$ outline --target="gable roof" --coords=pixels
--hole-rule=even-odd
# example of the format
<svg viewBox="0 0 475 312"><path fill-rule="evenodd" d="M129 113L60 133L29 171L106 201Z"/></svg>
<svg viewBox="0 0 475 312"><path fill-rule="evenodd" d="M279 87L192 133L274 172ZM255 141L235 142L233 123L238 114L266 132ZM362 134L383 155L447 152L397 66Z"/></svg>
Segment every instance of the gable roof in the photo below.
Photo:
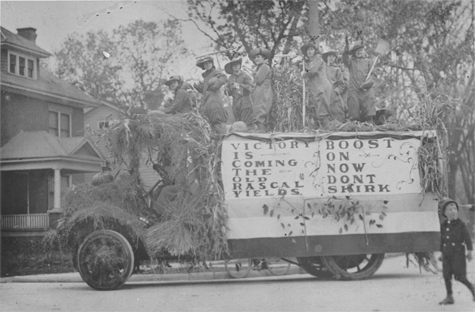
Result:
<svg viewBox="0 0 475 312"><path fill-rule="evenodd" d="M106 101L101 100L100 102L100 106L93 107L89 108L86 108L84 111L85 115L91 114L96 108L105 107L103 108L109 109L112 111L113 111L121 113L125 113L123 110L114 104Z"/></svg>
<svg viewBox="0 0 475 312"><path fill-rule="evenodd" d="M42 67L38 79L35 80L7 73L2 73L1 78L1 83L2 89L5 87L10 87L12 92L23 94L27 93L28 96L47 97L60 103L83 107L86 106L100 106L100 101L92 97L68 83L55 76Z"/></svg>
<svg viewBox="0 0 475 312"><path fill-rule="evenodd" d="M81 137L60 138L43 131L34 131L30 132L22 131L0 149L0 158L2 162L6 160L21 160L34 159L57 158L59 157L68 158L102 159L105 157L87 138ZM81 152L77 152L85 147L89 153Z"/></svg>
<svg viewBox="0 0 475 312"><path fill-rule="evenodd" d="M32 53L41 57L48 57L52 54L48 52L37 46L34 42L27 39L19 35L13 33L5 28L0 26L1 32L1 43L2 49L5 45L5 47L9 47L18 49L28 53Z"/></svg>

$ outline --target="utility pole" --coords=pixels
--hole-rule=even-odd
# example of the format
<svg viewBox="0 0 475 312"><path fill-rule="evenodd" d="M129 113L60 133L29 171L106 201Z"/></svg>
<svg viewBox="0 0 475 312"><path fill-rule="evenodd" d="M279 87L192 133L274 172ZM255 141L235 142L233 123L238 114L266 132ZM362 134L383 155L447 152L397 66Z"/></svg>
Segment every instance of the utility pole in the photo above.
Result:
<svg viewBox="0 0 475 312"><path fill-rule="evenodd" d="M308 0L309 6L309 22L307 32L308 30L309 37L313 39L318 37L320 33L319 14L318 3L319 5L319 0ZM316 40L315 43L318 47L319 45L319 40Z"/></svg>

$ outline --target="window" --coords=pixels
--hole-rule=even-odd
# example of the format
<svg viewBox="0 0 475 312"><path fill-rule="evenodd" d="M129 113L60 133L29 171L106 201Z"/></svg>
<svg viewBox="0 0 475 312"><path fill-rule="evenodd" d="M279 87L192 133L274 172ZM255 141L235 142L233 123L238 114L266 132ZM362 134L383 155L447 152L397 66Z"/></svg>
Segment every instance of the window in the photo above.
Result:
<svg viewBox="0 0 475 312"><path fill-rule="evenodd" d="M33 79L36 79L35 59L32 58L25 55L20 55L16 53L9 53L9 73Z"/></svg>
<svg viewBox="0 0 475 312"><path fill-rule="evenodd" d="M19 57L19 75L24 76L25 76L25 73L26 61L24 57Z"/></svg>
<svg viewBox="0 0 475 312"><path fill-rule="evenodd" d="M98 121L98 129L101 130L105 130L109 128L109 121L108 121L102 120L104 121Z"/></svg>
<svg viewBox="0 0 475 312"><path fill-rule="evenodd" d="M15 54L10 54L10 67L9 71L12 73L15 73L16 69L17 57Z"/></svg>
<svg viewBox="0 0 475 312"><path fill-rule="evenodd" d="M71 128L70 115L68 114L62 113L55 111L50 111L49 114L49 133L59 137L70 137L71 135Z"/></svg>
<svg viewBox="0 0 475 312"><path fill-rule="evenodd" d="M34 61L29 59L28 62L28 77L30 78L34 78L33 74L34 72Z"/></svg>

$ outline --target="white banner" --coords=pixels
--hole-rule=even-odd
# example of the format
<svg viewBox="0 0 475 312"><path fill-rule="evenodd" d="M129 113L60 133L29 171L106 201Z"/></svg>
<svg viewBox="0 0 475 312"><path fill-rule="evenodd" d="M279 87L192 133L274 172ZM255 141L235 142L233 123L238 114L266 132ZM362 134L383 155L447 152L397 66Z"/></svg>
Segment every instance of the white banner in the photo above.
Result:
<svg viewBox="0 0 475 312"><path fill-rule="evenodd" d="M226 200L245 199L268 197L289 197L314 198L344 195L371 195L417 193L421 192L417 153L421 141L415 136L384 136L379 133L360 135L356 138L345 133L342 137L335 134L323 139L310 136L295 138L287 137L283 140L277 136L270 140L268 136L263 136L259 139L233 135L223 140L222 159L222 175Z"/></svg>

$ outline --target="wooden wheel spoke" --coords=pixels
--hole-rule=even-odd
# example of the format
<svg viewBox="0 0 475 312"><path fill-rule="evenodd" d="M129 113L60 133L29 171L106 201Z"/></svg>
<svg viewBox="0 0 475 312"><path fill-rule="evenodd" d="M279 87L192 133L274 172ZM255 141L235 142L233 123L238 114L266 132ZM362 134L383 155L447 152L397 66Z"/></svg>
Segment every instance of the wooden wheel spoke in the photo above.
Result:
<svg viewBox="0 0 475 312"><path fill-rule="evenodd" d="M102 230L94 232L87 236L83 243L78 250L77 260L79 272L82 278L90 287L100 290L109 290L116 289L123 285L133 272L134 254L131 246L125 237L115 231L107 230Z"/></svg>

